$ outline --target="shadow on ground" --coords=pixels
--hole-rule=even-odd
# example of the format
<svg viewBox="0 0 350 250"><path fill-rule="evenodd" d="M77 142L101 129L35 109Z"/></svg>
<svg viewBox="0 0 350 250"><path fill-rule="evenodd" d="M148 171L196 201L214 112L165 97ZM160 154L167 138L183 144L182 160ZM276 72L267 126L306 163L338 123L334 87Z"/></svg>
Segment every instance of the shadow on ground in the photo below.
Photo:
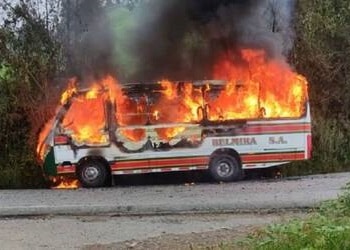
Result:
<svg viewBox="0 0 350 250"><path fill-rule="evenodd" d="M167 185L186 184L191 185L201 183L217 183L212 180L209 174L205 171L193 171L189 172L176 172L164 173L144 174L134 175L114 176L114 186L133 186L156 185ZM272 180L281 178L281 173L279 168L269 168L267 169L263 169L249 170L245 172L244 180Z"/></svg>

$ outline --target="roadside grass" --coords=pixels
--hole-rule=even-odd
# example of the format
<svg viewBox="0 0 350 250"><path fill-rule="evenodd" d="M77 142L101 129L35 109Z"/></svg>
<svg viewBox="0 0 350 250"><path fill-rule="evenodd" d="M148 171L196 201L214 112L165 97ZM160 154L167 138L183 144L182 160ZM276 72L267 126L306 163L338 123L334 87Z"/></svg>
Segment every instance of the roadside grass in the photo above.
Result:
<svg viewBox="0 0 350 250"><path fill-rule="evenodd" d="M245 239L239 242L219 246L219 249L247 249L270 250L280 249L293 250L331 250L350 249L350 186L347 185L345 193L335 200L322 203L321 207L304 219L293 219L286 223L270 225L263 229L258 230L252 233Z"/></svg>

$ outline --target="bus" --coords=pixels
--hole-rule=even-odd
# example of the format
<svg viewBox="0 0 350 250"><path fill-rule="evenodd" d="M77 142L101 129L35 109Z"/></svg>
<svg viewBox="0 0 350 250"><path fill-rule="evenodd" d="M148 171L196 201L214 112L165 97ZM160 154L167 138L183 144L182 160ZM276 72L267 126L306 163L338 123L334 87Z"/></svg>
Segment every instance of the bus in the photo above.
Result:
<svg viewBox="0 0 350 250"><path fill-rule="evenodd" d="M262 93L260 87L254 88L257 92L253 95L251 88L247 91L242 84L236 82L231 86L226 81L214 81L182 82L167 82L147 84L127 84L116 87L93 87L86 90L72 89L64 93L64 99L55 117L50 123L40 146L42 154L44 172L48 176L57 176L74 175L80 182L82 186L87 188L102 187L110 183L113 175L127 175L200 170L209 172L214 180L220 182L229 182L242 180L245 170L272 167L295 161L310 159L312 147L311 134L311 119L309 102L306 94L295 96L298 91L291 90L294 96L286 98L290 101L284 105L269 97L270 104L263 97L267 93ZM235 90L230 92L229 87Z"/></svg>

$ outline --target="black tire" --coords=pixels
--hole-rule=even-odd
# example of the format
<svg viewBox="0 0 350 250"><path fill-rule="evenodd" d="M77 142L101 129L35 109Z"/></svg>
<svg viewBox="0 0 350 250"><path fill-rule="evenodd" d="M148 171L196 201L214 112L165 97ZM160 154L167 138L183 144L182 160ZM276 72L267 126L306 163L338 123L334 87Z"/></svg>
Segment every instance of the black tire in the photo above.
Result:
<svg viewBox="0 0 350 250"><path fill-rule="evenodd" d="M222 182L227 182L238 181L242 179L243 177L243 172L241 168L240 164L236 158L226 153L221 153L223 154L214 154L211 158L209 165L209 171L212 177L215 181Z"/></svg>
<svg viewBox="0 0 350 250"><path fill-rule="evenodd" d="M90 158L85 160L80 163L77 172L77 176L82 186L86 188L93 188L102 187L106 186L107 181L110 173L109 172L107 167L105 163L98 159Z"/></svg>

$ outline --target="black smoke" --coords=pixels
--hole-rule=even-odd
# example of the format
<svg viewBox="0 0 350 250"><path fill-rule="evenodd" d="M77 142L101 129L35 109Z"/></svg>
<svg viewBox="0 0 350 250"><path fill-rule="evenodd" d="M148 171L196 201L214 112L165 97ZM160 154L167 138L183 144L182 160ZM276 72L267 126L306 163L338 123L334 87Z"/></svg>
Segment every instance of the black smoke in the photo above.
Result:
<svg viewBox="0 0 350 250"><path fill-rule="evenodd" d="M155 0L144 0L134 6L132 10L128 10L128 16L134 24L121 34L114 34L110 33L121 23L111 21L107 22L105 17L110 13L123 7L110 5L105 8L105 12L100 22L90 16L93 21L88 31L82 39L84 55L92 53L94 58L88 62L92 65L85 65L84 69L92 70L96 72L109 72L117 76L122 82L139 82L159 80L165 78L173 80L187 80L208 79L212 77L212 68L218 57L225 54L233 60L240 60L240 48L256 48L266 50L269 57L284 60L292 48L294 38L293 25L294 0ZM119 56L115 51L121 51L123 56Z"/></svg>
<svg viewBox="0 0 350 250"><path fill-rule="evenodd" d="M155 80L163 77L178 80L211 78L212 66L220 55L227 54L234 60L239 60L239 48L260 48L265 49L270 57L278 57L283 58L289 51L293 43L293 33L291 28L293 11L293 2L289 0L195 0L180 1L176 0L154 0L141 5L136 11L136 17L140 25L131 36L132 51L135 55L139 64L138 69L132 79Z"/></svg>
<svg viewBox="0 0 350 250"><path fill-rule="evenodd" d="M116 73L116 69L112 53L114 47L113 36L110 23L107 16L106 7L102 5L100 1L92 0L78 0L74 1L68 0L62 0L61 22L58 34L62 42L66 60L67 75L72 76L77 76L80 82L89 84L91 80L103 77L107 74L112 74Z"/></svg>

